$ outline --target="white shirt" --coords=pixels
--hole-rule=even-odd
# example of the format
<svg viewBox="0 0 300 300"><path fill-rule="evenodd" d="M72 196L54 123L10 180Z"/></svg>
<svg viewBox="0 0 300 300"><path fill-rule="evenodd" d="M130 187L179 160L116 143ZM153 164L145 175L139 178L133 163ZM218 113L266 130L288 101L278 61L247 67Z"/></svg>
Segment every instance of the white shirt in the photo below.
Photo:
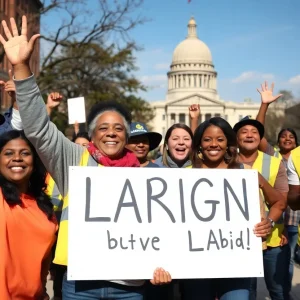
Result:
<svg viewBox="0 0 300 300"><path fill-rule="evenodd" d="M299 177L297 173L293 162L292 159L291 155L290 155L287 163L287 167L288 183L291 185L300 185L300 182Z"/></svg>
<svg viewBox="0 0 300 300"><path fill-rule="evenodd" d="M12 115L11 124L13 129L18 130L18 131L23 130L23 126L22 121L20 116L19 111L14 108L13 107Z"/></svg>

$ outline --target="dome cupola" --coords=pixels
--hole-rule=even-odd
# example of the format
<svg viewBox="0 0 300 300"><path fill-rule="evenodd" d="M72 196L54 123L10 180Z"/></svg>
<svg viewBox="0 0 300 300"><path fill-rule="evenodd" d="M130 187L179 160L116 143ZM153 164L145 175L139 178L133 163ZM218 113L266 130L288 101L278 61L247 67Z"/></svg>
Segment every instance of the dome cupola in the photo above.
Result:
<svg viewBox="0 0 300 300"><path fill-rule="evenodd" d="M192 16L188 24L188 34L185 40L182 41L174 50L170 73L168 71L168 92L167 99L171 100L178 97L180 93L183 96L191 93L200 92L204 95L215 98L217 95L217 74L214 67L210 50L206 44L198 38L197 31L197 25L195 20Z"/></svg>

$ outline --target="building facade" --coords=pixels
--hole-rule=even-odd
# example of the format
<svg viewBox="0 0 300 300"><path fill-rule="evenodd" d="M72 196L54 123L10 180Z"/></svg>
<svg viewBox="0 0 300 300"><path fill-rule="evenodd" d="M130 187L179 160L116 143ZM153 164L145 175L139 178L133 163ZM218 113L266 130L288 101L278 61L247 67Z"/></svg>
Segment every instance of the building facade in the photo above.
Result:
<svg viewBox="0 0 300 300"><path fill-rule="evenodd" d="M189 125L189 106L193 104L200 104L201 108L201 122L215 116L219 116L225 118L232 126L246 115L256 116L260 105L259 103L255 103L250 100L246 100L242 103L230 102L222 100L218 94L217 89L217 74L213 62L211 52L207 45L197 37L197 26L194 18L191 18L188 24L188 34L185 40L180 43L174 50L173 57L169 72L167 73L168 81L168 89L165 101L152 102L151 104L155 111L155 117L151 125L154 130L165 135L167 129L175 123L184 123Z"/></svg>
<svg viewBox="0 0 300 300"><path fill-rule="evenodd" d="M5 20L10 27L10 23L9 19L12 17L15 18L17 25L20 30L21 27L22 15L26 15L28 22L28 35L29 39L31 36L40 32L40 20L39 11L43 4L38 0L0 0L0 17L1 21ZM6 81L9 79L8 75L8 71L11 67L5 55L2 46L0 52L0 80ZM34 74L39 74L40 58L40 47L39 40L37 40L32 58L30 62L31 68ZM7 94L1 88L0 99L0 108L2 111L6 109L11 105L10 100ZM2 26L1 26L0 32L5 39L5 36Z"/></svg>

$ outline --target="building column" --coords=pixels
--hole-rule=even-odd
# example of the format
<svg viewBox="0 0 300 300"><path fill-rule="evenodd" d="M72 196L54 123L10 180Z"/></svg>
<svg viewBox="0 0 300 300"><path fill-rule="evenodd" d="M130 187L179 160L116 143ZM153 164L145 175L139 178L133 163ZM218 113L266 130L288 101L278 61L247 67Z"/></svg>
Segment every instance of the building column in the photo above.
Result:
<svg viewBox="0 0 300 300"><path fill-rule="evenodd" d="M180 87L178 85L178 76L180 75L175 75L176 81L176 88Z"/></svg>
<svg viewBox="0 0 300 300"><path fill-rule="evenodd" d="M185 124L190 127L190 120L189 113L185 113Z"/></svg>

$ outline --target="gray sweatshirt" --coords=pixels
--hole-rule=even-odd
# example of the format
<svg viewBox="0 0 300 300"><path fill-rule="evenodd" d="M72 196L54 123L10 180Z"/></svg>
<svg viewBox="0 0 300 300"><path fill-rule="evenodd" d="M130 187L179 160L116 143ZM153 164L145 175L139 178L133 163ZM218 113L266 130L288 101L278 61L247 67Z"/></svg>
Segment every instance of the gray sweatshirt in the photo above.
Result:
<svg viewBox="0 0 300 300"><path fill-rule="evenodd" d="M15 80L16 90L17 102L25 133L27 137L33 145L46 168L55 181L62 196L65 197L68 193L69 170L69 166L78 166L85 148L72 142L61 133L57 128L49 119L44 102L39 89L36 83L34 76L32 76L24 80ZM125 281L122 280L113 282L131 286L137 286L141 285L145 282L141 280L135 280Z"/></svg>

